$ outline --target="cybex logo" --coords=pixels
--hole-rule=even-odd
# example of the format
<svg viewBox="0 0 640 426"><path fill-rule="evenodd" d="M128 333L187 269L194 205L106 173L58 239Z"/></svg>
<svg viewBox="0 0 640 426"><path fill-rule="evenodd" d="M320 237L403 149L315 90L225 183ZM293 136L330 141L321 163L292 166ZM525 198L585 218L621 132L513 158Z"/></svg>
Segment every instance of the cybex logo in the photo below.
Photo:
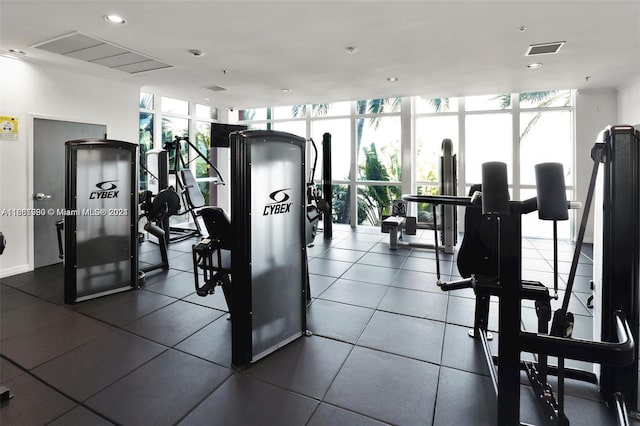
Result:
<svg viewBox="0 0 640 426"><path fill-rule="evenodd" d="M96 191L91 191L89 198L92 199L117 198L119 191L115 189L118 187L115 183L118 180L110 180L108 181L98 182L95 186L100 190Z"/></svg>
<svg viewBox="0 0 640 426"><path fill-rule="evenodd" d="M269 194L269 198L274 202L266 204L263 211L263 215L270 215L288 213L290 212L291 202L287 203L290 197L286 192L292 188L285 188L273 192Z"/></svg>

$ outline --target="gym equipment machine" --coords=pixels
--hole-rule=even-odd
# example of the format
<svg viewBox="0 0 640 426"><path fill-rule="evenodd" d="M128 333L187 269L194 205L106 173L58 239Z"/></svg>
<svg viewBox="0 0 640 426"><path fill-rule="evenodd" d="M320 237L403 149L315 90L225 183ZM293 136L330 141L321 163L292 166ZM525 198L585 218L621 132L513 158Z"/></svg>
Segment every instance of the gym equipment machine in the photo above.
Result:
<svg viewBox="0 0 640 426"><path fill-rule="evenodd" d="M203 218L210 235L192 248L196 289L199 295L211 294L217 284L221 284L230 309L232 326L232 366L242 372L260 359L297 338L308 333L306 329L306 304L309 292L306 249L320 216L317 209L309 208L306 198L314 184L305 185L305 158L306 140L294 135L278 131L246 130L230 134L232 170L231 183L232 192L231 219L220 208L212 207L203 209ZM198 274L202 269L205 283L200 287ZM229 284L233 280L232 291Z"/></svg>
<svg viewBox="0 0 640 426"><path fill-rule="evenodd" d="M323 219L323 235L325 241L332 239L332 177L331 152L331 139L332 137L330 133L324 133L322 141L323 165L322 166L322 197L325 206L324 209L325 213ZM309 181L313 184L313 178ZM315 172L315 161L313 169ZM313 144L314 149L315 151L315 144Z"/></svg>
<svg viewBox="0 0 640 426"><path fill-rule="evenodd" d="M637 317L627 320L627 315L636 316L634 312L622 311L620 305L611 307L609 321L614 327L610 340L590 341L562 336L552 328L552 334L546 334L545 329L551 317L548 292L544 284L521 281L521 215L534 211L545 204L539 188L539 198L522 201L508 201L506 166L502 163L483 164L482 209L485 220L493 230L494 238L484 245L476 267L484 270L482 275L471 275L468 279L452 283L445 283L440 287L445 291L471 287L476 295L476 305L473 337L480 338L497 398L498 425L519 425L520 393L520 369L525 369L540 403L551 424L568 425L568 420L563 412L564 376L592 381L593 374L570 370L565 371L563 359L567 358L597 363L615 370L638 369L634 335L638 330ZM488 336L487 328L490 296L499 297L499 346L497 358L492 355L487 344ZM535 333L520 330L522 299L536 300L539 331ZM605 401L615 404L621 425L627 424L624 401L620 386L630 380L614 379L613 393L601 387ZM475 208L471 198L451 197L440 202ZM554 397L553 390L546 380L547 373L558 374L558 401ZM520 352L539 354L537 363L520 361ZM433 197L413 195L402 197L409 201L431 201ZM546 365L547 355L560 358L557 369ZM637 299L637 281L626 298ZM546 212L540 215L552 220L562 216ZM567 316L560 315L553 321L559 323ZM637 390L637 381L631 393L632 397ZM555 202L556 208L561 211L562 206ZM606 380L601 376L603 387Z"/></svg>
<svg viewBox="0 0 640 426"><path fill-rule="evenodd" d="M114 140L87 139L66 142L65 179L64 244L66 252L64 259L64 301L69 304L138 287L137 242L137 213L138 203L137 180L137 144Z"/></svg>
<svg viewBox="0 0 640 426"><path fill-rule="evenodd" d="M238 132L231 135L232 179L232 267L234 284L232 302L232 365L241 370L246 369L249 365L306 333L306 281L307 273L306 258L305 139L284 132L255 130Z"/></svg>
<svg viewBox="0 0 640 426"><path fill-rule="evenodd" d="M602 131L594 148L600 146L603 152L602 159L598 164L599 168L598 176L599 182L596 187L594 223L596 224L593 249L594 253L594 335L605 341L610 341L615 334L616 324L611 319L613 311L620 310L626 313L631 329L637 342L640 323L640 161L640 131L632 126L611 126ZM634 412L638 412L638 348L635 349L635 363L625 366L603 365L600 374L600 384L602 397L613 406L621 407L620 395L624 395L627 408Z"/></svg>
<svg viewBox="0 0 640 426"><path fill-rule="evenodd" d="M453 254L457 243L457 216L455 206L447 204L440 204L440 215L442 222L438 227L438 210L436 204L432 204L433 220L433 226L435 237L435 244L428 244L402 241L404 235L415 235L418 228L428 229L431 227L418 225L416 217L407 216L406 207L402 200L395 200L392 207L392 215L382 221L381 227L382 233L389 233L389 246L392 251L401 246L441 250L448 254ZM445 196L456 196L457 169L456 156L453 152L453 145L451 139L443 139L441 147L442 152L440 164L440 195ZM441 229L440 239L442 246L438 246L438 228Z"/></svg>
<svg viewBox="0 0 640 426"><path fill-rule="evenodd" d="M168 152L168 157L170 162L168 170L169 176L167 180L171 184L171 176L174 176L177 191L184 200L184 204L187 208L185 212L177 213L180 214L189 213L192 217L195 228L184 228L175 226L167 229L165 224L165 232L173 231L176 235L169 238L169 242L174 242L181 241L194 236L202 236L202 231L198 219L198 210L205 206L205 200L193 175L189 167L190 161L185 161L183 150L184 145L188 151L191 147L200 159L202 159L216 174L216 178L212 181L216 185L225 185L224 179L214 164L210 161L208 157L193 144L188 137L175 136L174 140L166 142L163 149Z"/></svg>

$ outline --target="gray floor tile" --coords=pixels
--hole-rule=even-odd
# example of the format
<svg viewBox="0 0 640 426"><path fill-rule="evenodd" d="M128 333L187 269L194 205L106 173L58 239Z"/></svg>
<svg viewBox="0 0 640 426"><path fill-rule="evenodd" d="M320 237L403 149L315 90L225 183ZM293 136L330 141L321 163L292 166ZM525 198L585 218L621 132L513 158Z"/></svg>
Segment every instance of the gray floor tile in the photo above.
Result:
<svg viewBox="0 0 640 426"><path fill-rule="evenodd" d="M166 347L141 338L129 333L118 330L96 339L63 355L35 368L32 373L64 393L79 401L83 401L127 374L164 351Z"/></svg>
<svg viewBox="0 0 640 426"><path fill-rule="evenodd" d="M25 373L25 371L15 364L8 360L4 358L0 357L0 379L3 383L8 380Z"/></svg>
<svg viewBox="0 0 640 426"><path fill-rule="evenodd" d="M148 314L172 303L177 299L166 296L146 291L128 291L125 292L97 299L86 301L73 306L73 309L84 314L121 327L126 325Z"/></svg>
<svg viewBox="0 0 640 426"><path fill-rule="evenodd" d="M369 252L356 262L359 264L362 264L378 266L397 269L406 261L406 257L401 255L397 255L393 253L386 254L374 253Z"/></svg>
<svg viewBox="0 0 640 426"><path fill-rule="evenodd" d="M475 303L475 299L464 298L451 295L448 302L446 322L467 327L474 327ZM495 298L492 299L489 310L489 314L488 329L496 331L498 327L499 306Z"/></svg>
<svg viewBox="0 0 640 426"><path fill-rule="evenodd" d="M367 252L357 250L347 249L343 249L335 247L330 247L317 256L316 257L325 259L341 261L353 263L357 261L363 257Z"/></svg>
<svg viewBox="0 0 640 426"><path fill-rule="evenodd" d="M409 270L432 273L436 274L437 270L436 260L419 258L410 256L407 260L402 266L402 269ZM453 261L440 260L440 270L442 275L450 275L454 265Z"/></svg>
<svg viewBox="0 0 640 426"><path fill-rule="evenodd" d="M231 370L177 351L170 349L86 401L88 407L114 422L125 425L169 425L174 424L185 416L223 382L228 378Z"/></svg>
<svg viewBox="0 0 640 426"><path fill-rule="evenodd" d="M35 303L41 302L41 299L31 295L24 292L5 285L0 285L0 311L5 311L27 305Z"/></svg>
<svg viewBox="0 0 640 426"><path fill-rule="evenodd" d="M178 344L174 348L188 353L226 367L231 367L232 346L231 345L231 321L227 320L225 315L224 315Z"/></svg>
<svg viewBox="0 0 640 426"><path fill-rule="evenodd" d="M405 316L377 311L373 316L359 340L357 341L357 345L405 356L433 363L440 364L441 356L444 334L444 322L417 319Z"/></svg>
<svg viewBox="0 0 640 426"><path fill-rule="evenodd" d="M72 315L72 312L62 307L43 301L34 301L36 302L16 307L12 309L0 312L0 339L5 340L12 337L31 332L33 330L65 317Z"/></svg>
<svg viewBox="0 0 640 426"><path fill-rule="evenodd" d="M307 311L307 328L315 334L348 342L353 344L357 340L369 321L373 314L374 310L366 308L338 303L319 299L315 299L309 307Z"/></svg>
<svg viewBox="0 0 640 426"><path fill-rule="evenodd" d="M366 241L358 239L344 239L331 246L333 247L344 249L364 251L368 251L376 245L379 240L373 241Z"/></svg>
<svg viewBox="0 0 640 426"><path fill-rule="evenodd" d="M0 407L0 419L3 426L44 425L70 410L77 404L52 388L44 384L29 374L21 374L8 380L2 379L2 385L10 389L15 396Z"/></svg>
<svg viewBox="0 0 640 426"><path fill-rule="evenodd" d="M317 399L322 399L353 347L352 345L316 336L300 338L263 359L251 367L248 373L252 376L280 387Z"/></svg>
<svg viewBox="0 0 640 426"><path fill-rule="evenodd" d="M428 291L438 293L443 293L437 285L437 275L434 273L428 273L424 272L400 269L394 277L391 283L392 286L415 290Z"/></svg>
<svg viewBox="0 0 640 426"><path fill-rule="evenodd" d="M184 419L179 424L183 426L191 425L196 426L212 423L214 417L215 423L228 426L267 425L305 425L319 402L245 376L235 374Z"/></svg>
<svg viewBox="0 0 640 426"><path fill-rule="evenodd" d="M396 313L441 321L444 321L447 313L447 305L448 297L446 293L441 294L403 289L402 288L390 287L388 291L379 305L377 309Z"/></svg>
<svg viewBox="0 0 640 426"><path fill-rule="evenodd" d="M381 426L386 424L371 418L363 416L358 414L329 404L321 403L307 424L307 426L334 426L338 425L361 426Z"/></svg>
<svg viewBox="0 0 640 426"><path fill-rule="evenodd" d="M438 388L438 395L436 404L434 426L468 425L485 426L497 424L497 403L492 383L489 377L479 375L450 368L441 367Z"/></svg>
<svg viewBox="0 0 640 426"><path fill-rule="evenodd" d="M77 406L77 407L66 413L47 425L48 426L108 426L114 424L81 406Z"/></svg>
<svg viewBox="0 0 640 426"><path fill-rule="evenodd" d="M176 271L173 273L168 274L164 279L156 279L146 283L143 289L149 291L180 299L185 297L195 292L194 274L192 273Z"/></svg>
<svg viewBox="0 0 640 426"><path fill-rule="evenodd" d="M223 315L220 311L183 301L177 301L125 326L126 330L167 346L172 346L178 343Z"/></svg>
<svg viewBox="0 0 640 426"><path fill-rule="evenodd" d="M31 369L37 366L114 330L111 326L76 313L72 313L48 324L23 334L2 341L2 354L24 368Z"/></svg>
<svg viewBox="0 0 640 426"><path fill-rule="evenodd" d="M334 301L342 303L371 308L375 309L383 298L389 287L344 279L338 279L325 291L319 296L321 299Z"/></svg>
<svg viewBox="0 0 640 426"><path fill-rule="evenodd" d="M313 297L318 297L337 280L335 277L330 277L322 275L309 274L311 295Z"/></svg>
<svg viewBox="0 0 640 426"><path fill-rule="evenodd" d="M369 283L387 285L391 284L396 273L397 269L369 265L355 264L345 272L341 278L357 281L360 281Z"/></svg>
<svg viewBox="0 0 640 426"><path fill-rule="evenodd" d="M335 261L324 259L316 258L309 261L309 273L314 274L327 276L334 277L339 277L345 273L353 264L349 262Z"/></svg>
<svg viewBox="0 0 640 426"><path fill-rule="evenodd" d="M468 334L469 328L446 324L445 331L441 365L465 371L488 376L489 372L480 340L469 337ZM494 338L489 343L492 353L497 355L498 351L498 337L496 333L493 333Z"/></svg>
<svg viewBox="0 0 640 426"><path fill-rule="evenodd" d="M328 392L325 401L379 420L400 425L430 424L433 417L436 395L439 367L431 364L369 349L356 347L352 352Z"/></svg>

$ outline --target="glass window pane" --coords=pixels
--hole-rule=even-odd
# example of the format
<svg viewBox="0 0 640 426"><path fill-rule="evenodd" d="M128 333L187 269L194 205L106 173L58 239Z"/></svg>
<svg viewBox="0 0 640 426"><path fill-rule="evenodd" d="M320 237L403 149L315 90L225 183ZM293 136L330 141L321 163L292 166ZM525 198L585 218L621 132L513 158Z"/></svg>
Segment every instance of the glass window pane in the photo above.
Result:
<svg viewBox="0 0 640 426"><path fill-rule="evenodd" d="M257 109L250 109L240 110L237 118L241 121L263 120L267 120L267 108L261 108Z"/></svg>
<svg viewBox="0 0 640 426"><path fill-rule="evenodd" d="M524 109L529 108L537 108L560 107L569 106L571 103L571 90L560 90L558 91L551 91L529 92L519 94L520 108Z"/></svg>
<svg viewBox="0 0 640 426"><path fill-rule="evenodd" d="M521 131L520 144L520 177L522 185L535 185L535 164L547 162L555 162L563 164L565 176L565 184L570 187L573 183L573 154L571 132L571 111L553 111L520 113L520 127Z"/></svg>
<svg viewBox="0 0 640 426"><path fill-rule="evenodd" d="M217 176L216 172L210 168L207 162L198 155L194 163L195 163L195 176L201 191L204 197L206 205L210 205L210 188L213 186L210 178L216 178ZM199 151L208 156L210 150L211 122L196 121L195 125L196 135L195 145Z"/></svg>
<svg viewBox="0 0 640 426"><path fill-rule="evenodd" d="M533 212L522 216L522 237L533 237L549 239L553 239L553 221L543 220L539 220L537 212ZM570 239L570 228L571 220L557 221L558 239ZM536 197L536 189L521 189L521 200L524 200ZM573 191L567 191L567 199L571 201L572 197ZM572 215L570 210L569 217L571 218ZM548 285L552 285L552 283L544 283Z"/></svg>
<svg viewBox="0 0 640 426"><path fill-rule="evenodd" d="M358 197L357 201L358 213L357 225L374 226L381 226L382 216L391 214L393 201L402 198L401 188L398 186L358 186Z"/></svg>
<svg viewBox="0 0 640 426"><path fill-rule="evenodd" d="M433 207L432 203L417 203L417 221L421 223L433 224ZM417 187L417 195L440 195L440 187L437 185L421 185ZM440 215L439 210L441 209L437 209L436 214ZM442 224L441 220L439 223Z"/></svg>
<svg viewBox="0 0 640 426"><path fill-rule="evenodd" d="M401 181L401 170L400 155L401 147L400 143L401 135L400 117L396 116L389 117L356 118L356 140L358 152L358 180Z"/></svg>
<svg viewBox="0 0 640 426"><path fill-rule="evenodd" d="M400 112L401 108L401 98L376 98L378 99L364 100L358 101L356 105L356 114L380 114L385 113Z"/></svg>
<svg viewBox="0 0 640 426"><path fill-rule="evenodd" d="M350 207L351 191L349 185L345 184L338 185L332 185L332 223L350 224Z"/></svg>
<svg viewBox="0 0 640 426"><path fill-rule="evenodd" d="M169 117L162 117L162 146L165 147L168 142L173 142L175 137L177 136L181 137L188 136L188 120L186 119ZM182 155L182 160L184 164L188 164L188 146L183 140L180 144L180 151ZM169 149L169 166L170 170L174 170L175 153L175 149Z"/></svg>
<svg viewBox="0 0 640 426"><path fill-rule="evenodd" d="M144 169L146 166L146 154L148 150L153 148L153 127L154 115L150 113L139 113L139 143L140 149L139 153L140 165L141 165L139 173L140 185L140 189L143 190L147 189L146 173Z"/></svg>
<svg viewBox="0 0 640 426"><path fill-rule="evenodd" d="M331 156L332 180L348 180L350 176L351 150L351 132L350 119L345 118L343 119L333 119L315 120L311 121L311 137L313 138L318 150L318 159L316 171L316 178L321 178L323 160L322 153L322 142L324 133L331 133Z"/></svg>
<svg viewBox="0 0 640 426"><path fill-rule="evenodd" d="M511 108L511 94L498 94L496 95L491 95L475 96L465 97L465 109L468 111L475 111L490 110L507 109Z"/></svg>
<svg viewBox="0 0 640 426"><path fill-rule="evenodd" d="M273 108L273 113L272 118L276 119L280 119L297 118L305 117L306 105L296 105L292 106L282 106Z"/></svg>
<svg viewBox="0 0 640 426"><path fill-rule="evenodd" d="M212 120L217 120L218 116L218 112L217 108L214 108L209 106L198 104L196 104L195 111L196 116L202 118L204 118Z"/></svg>
<svg viewBox="0 0 640 426"><path fill-rule="evenodd" d="M274 130L286 132L305 138L306 138L306 122L299 120L297 121L273 122L271 128Z"/></svg>
<svg viewBox="0 0 640 426"><path fill-rule="evenodd" d="M438 116L434 117L424 117L416 119L415 133L416 143L416 180L419 182L440 182L440 160L442 153L442 143L443 139L451 139L454 147L454 155L457 151L458 137L458 116Z"/></svg>
<svg viewBox="0 0 640 426"><path fill-rule="evenodd" d="M465 125L465 162L466 182L470 184L481 183L481 165L486 162L499 161L507 164L509 184L512 182L512 123L511 114L507 113L471 115L466 116Z"/></svg>
<svg viewBox="0 0 640 426"><path fill-rule="evenodd" d="M167 97L162 97L162 112L171 114L175 114L188 115L189 113L188 106L188 102L175 99Z"/></svg>
<svg viewBox="0 0 640 426"><path fill-rule="evenodd" d="M267 130L268 126L268 123L246 123L248 131L249 130Z"/></svg>
<svg viewBox="0 0 640 426"><path fill-rule="evenodd" d="M350 115L350 108L351 102L339 102L320 104L315 104L311 105L311 117L336 116L343 116Z"/></svg>
<svg viewBox="0 0 640 426"><path fill-rule="evenodd" d="M458 112L458 98L430 98L416 97L415 99L416 113L427 113L450 112Z"/></svg>
<svg viewBox="0 0 640 426"><path fill-rule="evenodd" d="M142 109L154 109L154 95L149 93L144 92L140 92L140 98L139 107Z"/></svg>

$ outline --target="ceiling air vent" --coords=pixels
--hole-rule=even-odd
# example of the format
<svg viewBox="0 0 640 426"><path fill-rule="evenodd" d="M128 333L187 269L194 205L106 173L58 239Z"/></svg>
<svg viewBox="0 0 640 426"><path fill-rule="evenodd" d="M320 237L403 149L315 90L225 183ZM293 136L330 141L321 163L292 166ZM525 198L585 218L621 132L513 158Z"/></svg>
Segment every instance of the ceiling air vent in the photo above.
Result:
<svg viewBox="0 0 640 426"><path fill-rule="evenodd" d="M142 72L172 67L172 65L167 64L142 54L134 52L126 48L78 32L74 32L32 45L31 47L72 58L118 70L134 74Z"/></svg>
<svg viewBox="0 0 640 426"><path fill-rule="evenodd" d="M526 56L531 56L547 54L556 54L565 43L564 40L560 42L556 42L530 45L525 55Z"/></svg>
<svg viewBox="0 0 640 426"><path fill-rule="evenodd" d="M225 88L217 85L214 85L206 87L206 89L216 92L224 91L228 89Z"/></svg>

